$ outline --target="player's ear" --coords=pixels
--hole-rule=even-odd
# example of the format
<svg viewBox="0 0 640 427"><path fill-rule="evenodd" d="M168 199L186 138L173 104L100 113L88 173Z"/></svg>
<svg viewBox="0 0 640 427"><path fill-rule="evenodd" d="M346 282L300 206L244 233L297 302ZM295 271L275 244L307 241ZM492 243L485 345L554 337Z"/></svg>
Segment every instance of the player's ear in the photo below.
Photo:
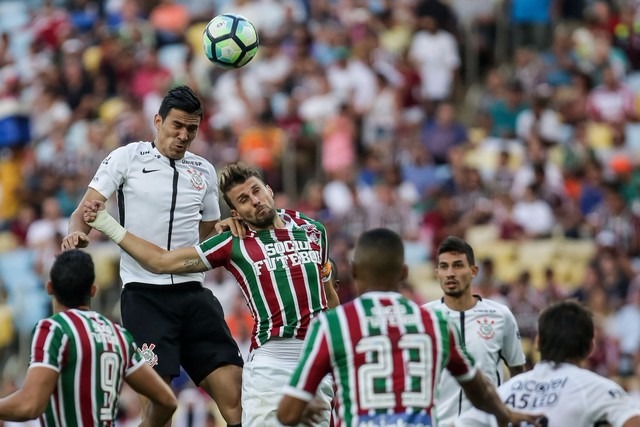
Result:
<svg viewBox="0 0 640 427"><path fill-rule="evenodd" d="M154 124L156 131L158 131L162 122L163 121L161 116L160 115L156 113L154 117Z"/></svg>
<svg viewBox="0 0 640 427"><path fill-rule="evenodd" d="M352 260L350 263L351 276L354 280L358 278L357 268L354 262Z"/></svg>
<svg viewBox="0 0 640 427"><path fill-rule="evenodd" d="M596 346L595 337L591 340L587 356L585 358L591 355L593 352Z"/></svg>
<svg viewBox="0 0 640 427"><path fill-rule="evenodd" d="M407 280L409 272L409 269L407 265L405 264L403 264L400 281L404 282L405 281Z"/></svg>
<svg viewBox="0 0 640 427"><path fill-rule="evenodd" d="M272 198L274 197L274 193L272 189L269 185L265 185L267 189L268 192Z"/></svg>
<svg viewBox="0 0 640 427"><path fill-rule="evenodd" d="M53 290L52 283L50 280L45 283L45 288L48 295L53 295Z"/></svg>
<svg viewBox="0 0 640 427"><path fill-rule="evenodd" d="M232 217L238 219L242 219L239 214L237 210L233 209L230 209L230 213Z"/></svg>
<svg viewBox="0 0 640 427"><path fill-rule="evenodd" d="M90 291L90 296L92 299L95 295L98 289L96 283L92 284Z"/></svg>
<svg viewBox="0 0 640 427"><path fill-rule="evenodd" d="M476 277L477 273L478 273L479 269L478 265L472 265L471 268L472 273L472 277Z"/></svg>

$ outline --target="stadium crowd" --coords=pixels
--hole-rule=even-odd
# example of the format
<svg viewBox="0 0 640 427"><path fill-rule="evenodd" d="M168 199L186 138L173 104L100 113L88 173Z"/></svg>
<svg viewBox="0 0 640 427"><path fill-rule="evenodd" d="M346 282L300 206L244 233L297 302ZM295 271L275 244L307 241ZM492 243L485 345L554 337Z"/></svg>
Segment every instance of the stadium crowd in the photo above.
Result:
<svg viewBox="0 0 640 427"><path fill-rule="evenodd" d="M364 229L388 227L404 237L412 270L403 292L422 303L440 293L433 275L433 251L446 235L462 236L473 245L481 265L476 292L507 304L515 315L526 346L532 347L539 311L550 303L571 296L583 301L596 315L598 346L587 362L592 371L613 378L640 397L640 152L640 2L636 0L305 0L218 0L213 2L168 0L48 0L27 2L0 0L0 360L3 395L18 384L29 353L23 346L36 322L50 310L43 286L67 229L68 220L102 159L113 149L130 141L153 139L153 116L169 87L184 83L195 89L205 104L205 118L191 149L219 168L238 159L259 167L277 194L277 204L292 206L327 225L331 253L340 273L341 302L355 297L348 273L349 251ZM244 68L227 71L214 67L203 55L201 33L209 19L222 12L240 13L254 23L260 34L259 55ZM252 320L234 280L220 269L207 273L207 283L224 307L228 323L243 352L247 352ZM117 247L96 234L91 248L96 264L100 304L118 318ZM181 425L215 423L199 393L178 380L182 405L177 418ZM136 396L125 393L122 399L123 426L135 419Z"/></svg>

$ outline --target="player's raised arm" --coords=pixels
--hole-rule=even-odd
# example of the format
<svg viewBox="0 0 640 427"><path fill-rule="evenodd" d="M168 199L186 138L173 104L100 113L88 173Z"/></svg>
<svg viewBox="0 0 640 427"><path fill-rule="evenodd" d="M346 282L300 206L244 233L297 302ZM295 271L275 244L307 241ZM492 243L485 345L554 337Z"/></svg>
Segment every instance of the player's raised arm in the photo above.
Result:
<svg viewBox="0 0 640 427"><path fill-rule="evenodd" d="M100 201L84 201L84 211L83 218L87 224L106 235L146 269L156 274L165 273L169 274L176 273L202 272L210 269L201 259L195 247L179 249L168 251L152 243L138 237L126 231L105 209L104 203Z"/></svg>

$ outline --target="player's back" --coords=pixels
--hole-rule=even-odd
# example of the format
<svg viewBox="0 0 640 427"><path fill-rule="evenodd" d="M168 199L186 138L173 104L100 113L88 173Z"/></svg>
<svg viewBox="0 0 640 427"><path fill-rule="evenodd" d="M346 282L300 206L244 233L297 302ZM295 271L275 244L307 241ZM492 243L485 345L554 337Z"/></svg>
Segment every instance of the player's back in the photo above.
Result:
<svg viewBox="0 0 640 427"><path fill-rule="evenodd" d="M326 313L327 324L330 337L329 344L333 353L334 377L338 386L338 416L346 426L398 426L403 425L432 426L431 413L434 395L433 383L437 385L442 367L448 363L450 334L448 323L442 313L425 309L395 292L368 292L355 300Z"/></svg>
<svg viewBox="0 0 640 427"><path fill-rule="evenodd" d="M622 425L624 421L631 416L640 413L640 408L635 408L622 388L612 381L572 364L558 364L543 362L537 364L533 370L516 376L498 388L501 398L509 408L526 413L542 413L548 418L548 427L582 426L589 427L605 421L612 425ZM497 426L495 418L475 408L464 413L456 423L456 427L480 427Z"/></svg>
<svg viewBox="0 0 640 427"><path fill-rule="evenodd" d="M116 416L118 396L125 376L144 363L136 352L133 339L127 331L96 312L71 309L42 320L37 325L34 334L31 366L46 366L59 372L58 386L41 418L44 425L105 426L113 425Z"/></svg>

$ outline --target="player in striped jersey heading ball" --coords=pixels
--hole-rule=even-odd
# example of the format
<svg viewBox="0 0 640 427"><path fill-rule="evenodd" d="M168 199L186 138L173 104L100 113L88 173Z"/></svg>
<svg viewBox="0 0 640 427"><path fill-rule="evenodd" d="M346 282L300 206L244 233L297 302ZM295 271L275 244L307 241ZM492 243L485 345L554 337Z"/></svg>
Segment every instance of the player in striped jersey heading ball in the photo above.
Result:
<svg viewBox="0 0 640 427"><path fill-rule="evenodd" d="M405 264L403 243L397 234L387 229L375 229L363 233L356 243L352 267L352 275L360 295L355 300L320 315L312 322L301 357L278 409L278 418L284 425L296 425L303 419L313 418L313 411L307 410L307 405L314 397L319 383L327 373L332 372L336 381L339 419L338 426L359 427L377 426L416 427L437 426L436 420L432 418L436 388L442 370L446 368L457 378L474 405L497 416L505 426L508 422L534 421L536 417L510 411L499 399L495 389L474 366L468 355L461 350L457 331L440 311L423 308L399 294L399 282L406 280L408 268Z"/></svg>
<svg viewBox="0 0 640 427"><path fill-rule="evenodd" d="M243 221L245 228L245 238L236 237L229 231L213 236L197 246L167 251L128 232L104 210L104 203L97 201L85 201L84 220L110 238L144 267L155 273L177 273L200 272L222 266L232 273L240 286L254 318L250 356L243 369L242 390L243 426L277 426L276 411L282 388L292 373L299 356L311 320L327 308L338 304L338 296L329 281L325 281L328 261L328 249L326 231L322 224L296 211L276 209L272 190L265 184L257 171L241 163L228 165L221 171L220 190L234 217ZM318 426L328 426L330 415L328 406L333 396L333 382L327 377L320 388L322 397L327 407Z"/></svg>
<svg viewBox="0 0 640 427"><path fill-rule="evenodd" d="M163 426L171 417L176 408L177 402L170 388L151 367L146 364L136 350L136 346L129 332L100 314L90 309L90 298L96 293L94 266L90 256L78 250L70 250L59 255L53 264L46 287L53 300L54 315L39 322L35 328L31 346L31 362L22 388L9 396L0 400L0 420L22 421L39 417L43 426L114 426L116 417L118 397L124 381L136 391L151 400L142 426Z"/></svg>

